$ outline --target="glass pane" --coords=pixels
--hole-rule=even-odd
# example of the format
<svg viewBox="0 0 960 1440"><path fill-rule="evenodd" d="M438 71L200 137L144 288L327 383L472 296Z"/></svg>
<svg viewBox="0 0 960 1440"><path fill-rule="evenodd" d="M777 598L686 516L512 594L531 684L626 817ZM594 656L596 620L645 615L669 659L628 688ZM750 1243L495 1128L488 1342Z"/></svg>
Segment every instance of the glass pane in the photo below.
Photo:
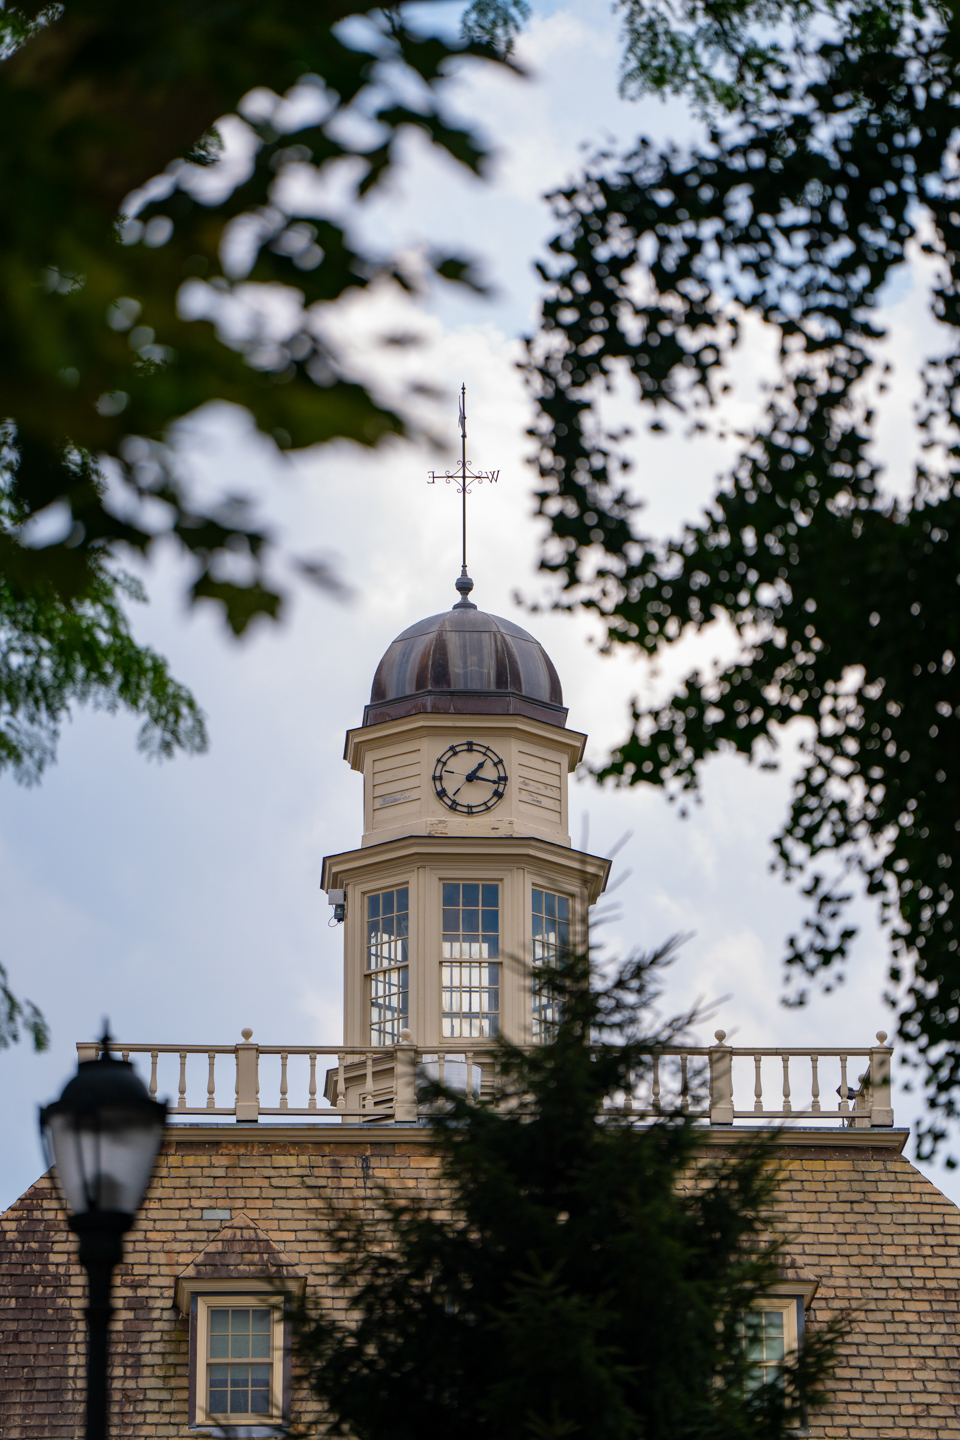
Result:
<svg viewBox="0 0 960 1440"><path fill-rule="evenodd" d="M224 1333L228 1331L229 1327L229 1311L226 1309L214 1309L209 1312L211 1333Z"/></svg>
<svg viewBox="0 0 960 1440"><path fill-rule="evenodd" d="M534 888L532 892L532 908L535 914L543 914L543 892Z"/></svg>
<svg viewBox="0 0 960 1440"><path fill-rule="evenodd" d="M481 903L483 907L499 907L499 886L496 884L484 884L482 887L482 898Z"/></svg>
<svg viewBox="0 0 960 1440"><path fill-rule="evenodd" d="M569 917L569 901L568 897L562 896L557 896L557 917L562 921L568 921Z"/></svg>
<svg viewBox="0 0 960 1440"><path fill-rule="evenodd" d="M228 1402L228 1386L229 1368L225 1366L211 1366L209 1370L208 1393L208 1408L211 1413L222 1414L227 1412Z"/></svg>
<svg viewBox="0 0 960 1440"><path fill-rule="evenodd" d="M459 907L460 903L460 884L444 883L442 888L443 892L442 900L443 906Z"/></svg>
<svg viewBox="0 0 960 1440"><path fill-rule="evenodd" d="M479 907L480 899L480 887L477 883L462 884L462 905L466 907L468 906Z"/></svg>
<svg viewBox="0 0 960 1440"><path fill-rule="evenodd" d="M367 914L368 918L375 918L380 916L380 894L367 896Z"/></svg>
<svg viewBox="0 0 960 1440"><path fill-rule="evenodd" d="M250 1400L250 1412L254 1414L268 1414L270 1409L270 1366L251 1366Z"/></svg>
<svg viewBox="0 0 960 1440"><path fill-rule="evenodd" d="M211 1334L209 1337L209 1355L211 1359L225 1359L229 1358L229 1337L224 1334Z"/></svg>

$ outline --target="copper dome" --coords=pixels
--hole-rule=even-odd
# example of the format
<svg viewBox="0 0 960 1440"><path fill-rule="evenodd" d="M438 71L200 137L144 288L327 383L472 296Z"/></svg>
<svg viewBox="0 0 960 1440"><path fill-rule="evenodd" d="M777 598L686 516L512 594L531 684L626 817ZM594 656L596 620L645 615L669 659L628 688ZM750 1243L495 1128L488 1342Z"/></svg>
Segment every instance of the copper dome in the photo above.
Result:
<svg viewBox="0 0 960 1440"><path fill-rule="evenodd" d="M395 639L381 659L374 678L370 704L364 709L364 726L419 713L476 714L519 714L562 727L567 719L558 674L541 644L528 633L511 621L478 610L468 602L412 625Z"/></svg>

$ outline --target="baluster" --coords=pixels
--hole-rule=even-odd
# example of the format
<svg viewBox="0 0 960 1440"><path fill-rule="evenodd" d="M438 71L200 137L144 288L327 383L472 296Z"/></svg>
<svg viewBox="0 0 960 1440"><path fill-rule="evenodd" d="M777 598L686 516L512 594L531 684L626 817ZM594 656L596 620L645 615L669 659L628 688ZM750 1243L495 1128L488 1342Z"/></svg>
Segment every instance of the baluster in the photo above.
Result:
<svg viewBox="0 0 960 1440"><path fill-rule="evenodd" d="M346 1097L345 1076L344 1072L345 1066L345 1058L342 1052L338 1055L337 1098L336 1103L336 1107L342 1110L346 1109Z"/></svg>
<svg viewBox="0 0 960 1440"><path fill-rule="evenodd" d="M317 1056L315 1052L311 1052L309 1056L310 1066L308 1109L313 1110L317 1109L317 1102L316 1097L317 1093L316 1070L316 1066Z"/></svg>
<svg viewBox="0 0 960 1440"><path fill-rule="evenodd" d="M149 1088L149 1092L152 1098L156 1099L158 1080L157 1076L158 1060L158 1051L155 1050L151 1052L151 1074Z"/></svg>
<svg viewBox="0 0 960 1440"><path fill-rule="evenodd" d="M368 1050L366 1057L366 1077L365 1081L366 1087L363 1108L372 1110L374 1106L373 1092L374 1088L372 1052Z"/></svg>
<svg viewBox="0 0 960 1440"><path fill-rule="evenodd" d="M786 1114L791 1113L792 1110L789 1074L789 1056L786 1052L782 1054L783 1072L783 1112Z"/></svg>
<svg viewBox="0 0 960 1440"><path fill-rule="evenodd" d="M129 1062L129 1057L130 1053L128 1049L121 1052L121 1059L125 1062Z"/></svg>
<svg viewBox="0 0 960 1440"><path fill-rule="evenodd" d="M179 1099L178 1097L177 1108L182 1110L186 1108L186 1070L187 1056L186 1052L180 1052Z"/></svg>
<svg viewBox="0 0 960 1440"><path fill-rule="evenodd" d="M215 1109L215 1052L211 1051L208 1055L209 1066L208 1075L207 1092L208 1098L206 1104L206 1108L210 1110Z"/></svg>
<svg viewBox="0 0 960 1440"><path fill-rule="evenodd" d="M660 1100L661 1090L659 1072L660 1057L659 1053L655 1053L653 1059L652 1105L654 1112L659 1112L660 1108Z"/></svg>
<svg viewBox="0 0 960 1440"><path fill-rule="evenodd" d="M681 1108L684 1112L689 1108L688 1087L688 1058L686 1054L681 1055Z"/></svg>
<svg viewBox="0 0 960 1440"><path fill-rule="evenodd" d="M811 1058L812 1079L811 1090L812 1098L811 1111L819 1113L821 1109L819 1097L818 1064L818 1056L814 1055Z"/></svg>
<svg viewBox="0 0 960 1440"><path fill-rule="evenodd" d="M445 1083L445 1053L441 1051L438 1056L438 1080L441 1085Z"/></svg>
<svg viewBox="0 0 960 1440"><path fill-rule="evenodd" d="M756 1053L754 1057L755 1069L755 1087L754 1092L755 1096L754 1111L757 1113L763 1113L761 1066L762 1057Z"/></svg>
<svg viewBox="0 0 960 1440"><path fill-rule="evenodd" d="M472 1098L473 1088L473 1053L468 1051L465 1056L466 1062L466 1094L468 1098Z"/></svg>
<svg viewBox="0 0 960 1440"><path fill-rule="evenodd" d="M289 1108L288 1103L288 1085L287 1076L288 1054L282 1051L281 1056L280 1102L279 1107L283 1111Z"/></svg>
<svg viewBox="0 0 960 1440"><path fill-rule="evenodd" d="M840 1058L841 1075L839 1112L843 1114L848 1114L850 1109L849 1105L848 1096L847 1065L847 1056L843 1054Z"/></svg>

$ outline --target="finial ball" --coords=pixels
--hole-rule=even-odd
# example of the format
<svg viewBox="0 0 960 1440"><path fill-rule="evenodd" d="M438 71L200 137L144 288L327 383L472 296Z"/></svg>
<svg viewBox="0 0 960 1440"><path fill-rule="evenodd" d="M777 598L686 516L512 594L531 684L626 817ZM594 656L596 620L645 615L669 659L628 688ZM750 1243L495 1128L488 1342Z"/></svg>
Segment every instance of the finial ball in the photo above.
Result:
<svg viewBox="0 0 960 1440"><path fill-rule="evenodd" d="M887 1040L887 1032L883 1031L878 1031L876 1034L876 1039L880 1045L884 1045Z"/></svg>
<svg viewBox="0 0 960 1440"><path fill-rule="evenodd" d="M253 1034L253 1029L246 1027L242 1029L241 1033L243 1040L249 1042Z"/></svg>
<svg viewBox="0 0 960 1440"><path fill-rule="evenodd" d="M720 1045L725 1041L727 1031L720 1029L715 1032L715 1039Z"/></svg>
<svg viewBox="0 0 960 1440"><path fill-rule="evenodd" d="M410 1029L403 1027L400 1032L400 1043L407 1044L411 1042L412 1037Z"/></svg>

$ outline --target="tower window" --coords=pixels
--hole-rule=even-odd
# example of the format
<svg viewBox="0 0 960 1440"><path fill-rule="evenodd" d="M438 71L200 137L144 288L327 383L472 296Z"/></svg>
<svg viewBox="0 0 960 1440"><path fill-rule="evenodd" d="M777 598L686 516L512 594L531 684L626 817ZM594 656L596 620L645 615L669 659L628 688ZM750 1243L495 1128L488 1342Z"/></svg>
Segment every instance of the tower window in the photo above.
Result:
<svg viewBox="0 0 960 1440"><path fill-rule="evenodd" d="M495 1037L499 1028L499 884L463 883L444 883L442 888L442 1035L444 1039Z"/></svg>
<svg viewBox="0 0 960 1440"><path fill-rule="evenodd" d="M557 998L549 982L548 970L556 967L561 957L570 949L570 901L566 896L539 889L532 889L532 947L533 969L532 996L532 1025L534 1043L542 1043L551 1037L559 1017Z"/></svg>
<svg viewBox="0 0 960 1440"><path fill-rule="evenodd" d="M366 965L370 1002L370 1042L375 1045L392 1045L400 1042L400 1031L408 1024L408 966L409 898L408 886L366 896Z"/></svg>

